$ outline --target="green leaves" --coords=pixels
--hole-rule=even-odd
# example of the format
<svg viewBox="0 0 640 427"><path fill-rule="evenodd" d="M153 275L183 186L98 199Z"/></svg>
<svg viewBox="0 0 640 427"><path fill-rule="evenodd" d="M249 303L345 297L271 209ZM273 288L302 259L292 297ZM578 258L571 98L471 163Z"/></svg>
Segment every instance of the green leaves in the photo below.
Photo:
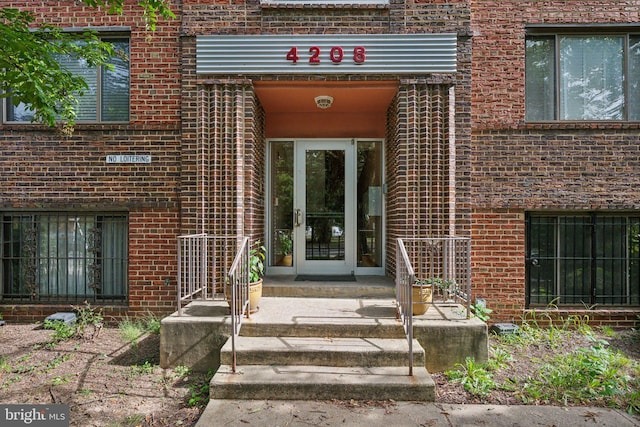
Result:
<svg viewBox="0 0 640 427"><path fill-rule="evenodd" d="M175 16L169 7L169 0L139 0L138 5L143 9L148 29L154 32L158 20L160 16L166 19L173 19ZM94 7L101 7L106 9L109 14L122 14L124 0L82 0L86 5Z"/></svg>
<svg viewBox="0 0 640 427"><path fill-rule="evenodd" d="M75 75L61 66L57 59L68 57L85 62L87 67L105 67L112 70L111 58L119 53L115 52L112 44L101 40L96 32L91 31L79 32L67 32L58 27L46 24L34 29L36 18L33 13L12 8L1 8L0 13L0 44L4 53L0 56L0 97L10 98L14 107L24 103L33 115L33 121L47 124L51 127L55 127L57 122L61 122L64 129L72 129L75 123L78 99L88 88L87 82L80 75ZM151 30L155 30L159 17L170 18L176 17L169 8L169 0L139 0L138 5L143 9L146 25ZM105 8L108 13L117 14L123 13L124 0L84 0L85 5Z"/></svg>

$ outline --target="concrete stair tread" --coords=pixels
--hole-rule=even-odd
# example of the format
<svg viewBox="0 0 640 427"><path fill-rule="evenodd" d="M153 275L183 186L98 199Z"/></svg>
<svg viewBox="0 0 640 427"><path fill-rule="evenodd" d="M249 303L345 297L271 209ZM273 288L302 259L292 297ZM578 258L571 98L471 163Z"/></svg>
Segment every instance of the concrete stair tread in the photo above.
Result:
<svg viewBox="0 0 640 427"><path fill-rule="evenodd" d="M238 352L243 351L252 351L256 350L261 351L314 351L319 350L356 352L371 351L378 352L391 351L408 352L408 344L406 339L398 338L381 338L305 337L250 337L240 336L236 343L236 349ZM231 351L231 341L229 339L221 351ZM416 339L414 342L414 352L420 352L422 348Z"/></svg>
<svg viewBox="0 0 640 427"><path fill-rule="evenodd" d="M243 365L238 367L238 373L233 373L230 365L221 365L211 382L211 398L242 398L282 400L287 399L381 399L432 401L435 397L435 384L424 367L414 367L413 377L408 375L409 369L405 366L367 367L348 367L297 365Z"/></svg>
<svg viewBox="0 0 640 427"><path fill-rule="evenodd" d="M388 366L407 365L409 357L408 353L409 347L406 339L366 338L278 337L246 337L242 336L236 341L237 363L243 365L261 364L296 365L351 366L355 365L366 366ZM424 350L417 340L413 340L413 354L415 365L424 365ZM221 364L232 364L232 349L231 340L227 340L221 351Z"/></svg>

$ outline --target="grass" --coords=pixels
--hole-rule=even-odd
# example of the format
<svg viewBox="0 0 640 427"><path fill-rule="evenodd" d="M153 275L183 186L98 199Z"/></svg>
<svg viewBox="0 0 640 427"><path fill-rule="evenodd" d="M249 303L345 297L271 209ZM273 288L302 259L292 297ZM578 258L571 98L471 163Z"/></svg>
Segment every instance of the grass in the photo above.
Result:
<svg viewBox="0 0 640 427"><path fill-rule="evenodd" d="M161 319L156 316L152 313L148 313L146 317L133 319L129 318L128 317L121 321L118 326L122 339L130 343L135 348L140 337L146 333L159 334L160 332Z"/></svg>
<svg viewBox="0 0 640 427"><path fill-rule="evenodd" d="M640 414L640 363L633 361L617 350L611 349L607 341L597 338L587 318L571 317L559 326L540 327L537 321L524 322L517 333L495 337L497 342L491 350L488 362L481 365L470 358L445 373L449 380L460 383L467 393L479 397L487 397L496 389L512 391L523 403L537 404L590 405L611 407L625 410L631 414ZM547 349L546 354L541 360L531 360L535 369L531 372L510 377L500 383L495 380L495 373L508 367L514 360L512 352L518 351L525 355L534 347ZM566 352L560 351L561 343L580 338L589 344ZM613 338L617 334L612 328L601 328L600 332L604 337Z"/></svg>

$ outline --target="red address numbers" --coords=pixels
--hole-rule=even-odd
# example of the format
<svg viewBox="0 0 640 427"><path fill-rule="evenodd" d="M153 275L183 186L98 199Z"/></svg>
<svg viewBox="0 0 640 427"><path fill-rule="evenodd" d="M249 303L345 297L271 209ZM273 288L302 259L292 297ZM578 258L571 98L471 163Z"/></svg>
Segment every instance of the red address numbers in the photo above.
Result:
<svg viewBox="0 0 640 427"><path fill-rule="evenodd" d="M339 46L333 46L328 53L328 59L335 64L339 64L349 56L355 64L363 64L366 60L366 49L361 46L354 47L352 52L345 53L343 48ZM311 64L320 64L323 57L323 53L320 47L313 46L308 49L308 62ZM297 47L292 47L286 55L286 59L294 64L301 60L307 59L305 58L301 58Z"/></svg>

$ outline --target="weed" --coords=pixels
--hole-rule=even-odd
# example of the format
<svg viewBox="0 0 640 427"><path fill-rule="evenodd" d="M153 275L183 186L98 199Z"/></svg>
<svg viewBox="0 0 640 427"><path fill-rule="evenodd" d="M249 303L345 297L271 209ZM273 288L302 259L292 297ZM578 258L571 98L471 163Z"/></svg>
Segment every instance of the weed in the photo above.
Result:
<svg viewBox="0 0 640 427"><path fill-rule="evenodd" d="M175 367L173 371L177 376L180 379L188 376L191 372L191 368L187 366L181 365Z"/></svg>
<svg viewBox="0 0 640 427"><path fill-rule="evenodd" d="M471 309L476 317L480 320L486 322L491 319L489 315L492 311L491 309L487 308L484 302L481 303L477 301L472 305L471 304Z"/></svg>
<svg viewBox="0 0 640 427"><path fill-rule="evenodd" d="M46 365L43 371L45 373L50 371L56 368L69 359L74 356L71 354L62 355L58 354Z"/></svg>
<svg viewBox="0 0 640 427"><path fill-rule="evenodd" d="M493 371L498 370L505 367L514 360L512 354L501 348L497 348L492 351L491 356L487 364L487 368Z"/></svg>
<svg viewBox="0 0 640 427"><path fill-rule="evenodd" d="M210 382L213 375L213 371L209 370L205 376L202 380L195 383L187 384L190 392L190 396L187 402L189 406L202 408L209 402L210 396L209 394L210 390Z"/></svg>
<svg viewBox="0 0 640 427"><path fill-rule="evenodd" d="M497 387L492 375L487 369L486 365L476 363L473 358L467 357L464 364L456 364L457 369L444 372L450 380L461 383L466 391L475 396L485 397L489 395L491 391Z"/></svg>
<svg viewBox="0 0 640 427"><path fill-rule="evenodd" d="M56 376L52 378L51 384L54 386L56 386L64 384L69 382L70 381L70 377L66 376Z"/></svg>
<svg viewBox="0 0 640 427"><path fill-rule="evenodd" d="M605 325L604 325L600 327L600 331L603 335L607 337L612 338L616 336L616 332L612 327Z"/></svg>
<svg viewBox="0 0 640 427"><path fill-rule="evenodd" d="M94 392L88 389L81 388L77 390L77 393L84 397L90 397L93 393Z"/></svg>
<svg viewBox="0 0 640 427"><path fill-rule="evenodd" d="M145 419L145 415L141 414L134 414L125 416L122 420L115 420L109 423L107 427L134 427L143 425Z"/></svg>
<svg viewBox="0 0 640 427"><path fill-rule="evenodd" d="M77 314L76 329L76 334L81 337L93 340L98 336L104 324L104 318L102 308L98 309L91 306L91 304L85 301L83 306L73 306L73 308Z"/></svg>
<svg viewBox="0 0 640 427"><path fill-rule="evenodd" d="M161 325L161 321L162 319L157 317L154 313L149 312L144 320L145 326L145 330L149 333L158 335L160 333Z"/></svg>
<svg viewBox="0 0 640 427"><path fill-rule="evenodd" d="M624 407L629 411L634 411L637 404L632 399L640 382L631 376L629 371L636 365L617 351L613 351L603 345L596 345L588 348L581 348L570 354L558 355L552 358L540 368L536 374L526 379L522 392L522 397L524 401L560 402L565 405L570 404L580 404L598 402L602 404L619 408Z"/></svg>
<svg viewBox="0 0 640 427"><path fill-rule="evenodd" d="M0 371L9 372L11 371L11 367L9 362L7 358L3 356L0 356Z"/></svg>
<svg viewBox="0 0 640 427"><path fill-rule="evenodd" d="M137 342L140 337L144 334L144 327L141 322L137 320L131 319L127 317L122 321L118 324L120 335L122 339L130 343L132 347L137 348Z"/></svg>
<svg viewBox="0 0 640 427"><path fill-rule="evenodd" d="M131 368L131 372L132 376L135 376L149 374L153 373L155 366L148 361L146 361L141 365L133 365Z"/></svg>
<svg viewBox="0 0 640 427"><path fill-rule="evenodd" d="M44 325L44 329L49 329L54 331L51 340L52 338L51 344L54 345L59 342L70 338L74 336L76 332L76 328L75 325L60 321L45 320Z"/></svg>

